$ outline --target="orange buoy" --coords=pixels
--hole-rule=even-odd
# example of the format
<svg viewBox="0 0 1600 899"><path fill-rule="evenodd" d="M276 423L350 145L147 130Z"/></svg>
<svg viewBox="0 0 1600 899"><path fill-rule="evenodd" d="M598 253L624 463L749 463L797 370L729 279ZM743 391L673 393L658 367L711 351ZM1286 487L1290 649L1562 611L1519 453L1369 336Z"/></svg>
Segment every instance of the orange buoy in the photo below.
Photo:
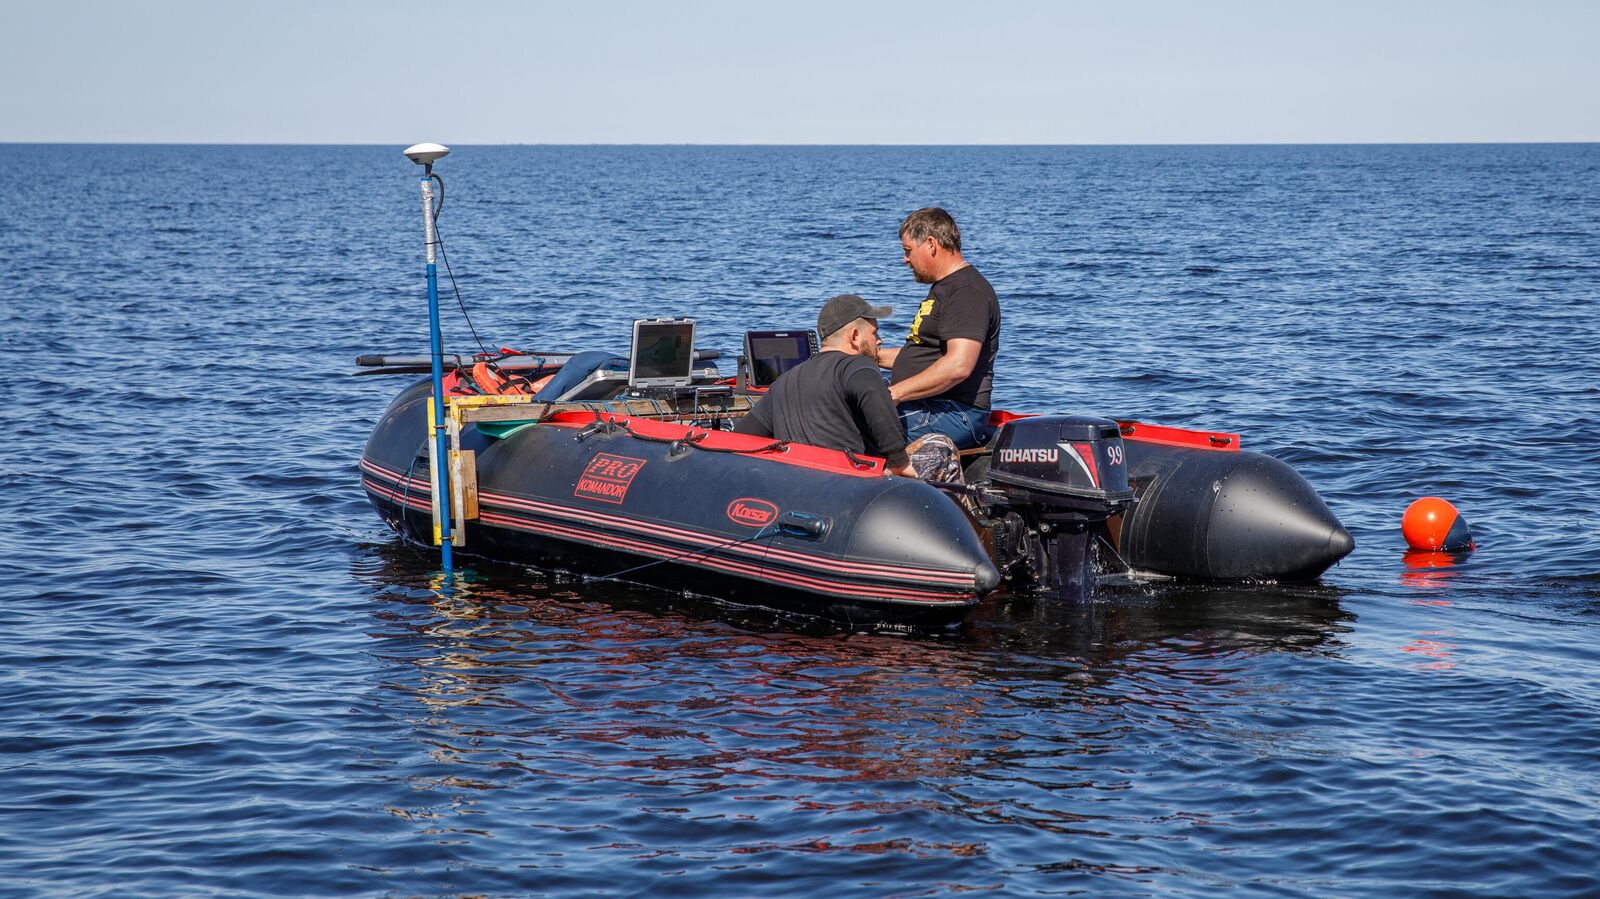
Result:
<svg viewBox="0 0 1600 899"><path fill-rule="evenodd" d="M1472 549L1473 545L1469 527L1453 505L1445 500L1430 496L1416 500L1406 510L1402 519L1402 531L1407 544L1415 550L1454 552Z"/></svg>

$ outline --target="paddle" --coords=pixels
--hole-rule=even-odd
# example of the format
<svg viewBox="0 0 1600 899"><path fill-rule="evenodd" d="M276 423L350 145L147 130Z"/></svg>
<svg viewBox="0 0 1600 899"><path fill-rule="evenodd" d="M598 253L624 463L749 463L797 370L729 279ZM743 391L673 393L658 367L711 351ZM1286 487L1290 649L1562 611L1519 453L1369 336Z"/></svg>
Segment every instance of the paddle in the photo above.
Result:
<svg viewBox="0 0 1600 899"><path fill-rule="evenodd" d="M355 362L359 366L376 370L355 372L354 375L411 374L431 372L431 356L371 355L359 355ZM542 368L552 370L560 368L574 353L552 353L548 354L520 354L507 356L492 360L497 368L505 370L530 370ZM468 368L479 360L475 357L456 354L447 354L442 357L445 368Z"/></svg>

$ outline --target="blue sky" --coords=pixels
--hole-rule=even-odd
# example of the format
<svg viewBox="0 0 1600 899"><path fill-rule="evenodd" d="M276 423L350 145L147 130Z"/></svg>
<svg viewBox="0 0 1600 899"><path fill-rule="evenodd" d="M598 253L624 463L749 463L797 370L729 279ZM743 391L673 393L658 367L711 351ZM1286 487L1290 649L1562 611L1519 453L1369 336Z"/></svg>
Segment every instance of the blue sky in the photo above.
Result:
<svg viewBox="0 0 1600 899"><path fill-rule="evenodd" d="M492 2L172 0L114 2L1 0L8 41L0 63L0 141L358 143L402 144L425 138L454 143L1214 143L1600 140L1600 0L1393 0L1122 2L871 2Z"/></svg>

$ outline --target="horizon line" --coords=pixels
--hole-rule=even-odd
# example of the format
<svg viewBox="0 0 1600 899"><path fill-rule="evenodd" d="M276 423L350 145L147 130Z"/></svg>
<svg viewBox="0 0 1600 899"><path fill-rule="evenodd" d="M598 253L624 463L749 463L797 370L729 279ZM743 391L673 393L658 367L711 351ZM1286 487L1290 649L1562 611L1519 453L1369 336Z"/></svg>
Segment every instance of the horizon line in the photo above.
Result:
<svg viewBox="0 0 1600 899"><path fill-rule="evenodd" d="M1019 147L1051 148L1062 147L1276 147L1347 146L1512 146L1585 145L1600 144L1600 138L1543 140L1521 139L1455 140L1285 141L1197 142L1188 141L1138 142L1123 143L1109 142L1054 143L1050 142L951 143L879 142L874 143L786 142L473 142L456 143L454 147L589 147L602 148L629 147L782 148L803 147L826 148L996 148ZM152 147L170 146L211 147L369 147L410 146L401 142L372 142L200 141L28 140L0 140L0 146L129 146Z"/></svg>

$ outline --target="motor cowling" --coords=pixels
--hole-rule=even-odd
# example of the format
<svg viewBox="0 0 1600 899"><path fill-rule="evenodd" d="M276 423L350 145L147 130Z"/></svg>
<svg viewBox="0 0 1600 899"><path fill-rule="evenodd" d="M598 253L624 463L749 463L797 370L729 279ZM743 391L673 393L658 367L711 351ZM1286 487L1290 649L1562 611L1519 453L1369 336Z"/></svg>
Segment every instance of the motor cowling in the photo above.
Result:
<svg viewBox="0 0 1600 899"><path fill-rule="evenodd" d="M1039 416L1014 420L1005 424L995 443L989 476L994 485L1017 503L1049 509L1057 513L1075 513L1103 519L1125 507L1134 495L1128 482L1125 455L1119 425L1112 420L1083 416Z"/></svg>
<svg viewBox="0 0 1600 899"><path fill-rule="evenodd" d="M997 561L1004 571L1024 571L1043 591L1062 598L1083 598L1093 587L1092 540L1106 530L1105 521L1131 506L1135 494L1127 480L1126 459L1119 425L1112 420L1085 416L1038 416L1013 420L1004 425L994 445L984 497L992 518L999 519L995 543Z"/></svg>

